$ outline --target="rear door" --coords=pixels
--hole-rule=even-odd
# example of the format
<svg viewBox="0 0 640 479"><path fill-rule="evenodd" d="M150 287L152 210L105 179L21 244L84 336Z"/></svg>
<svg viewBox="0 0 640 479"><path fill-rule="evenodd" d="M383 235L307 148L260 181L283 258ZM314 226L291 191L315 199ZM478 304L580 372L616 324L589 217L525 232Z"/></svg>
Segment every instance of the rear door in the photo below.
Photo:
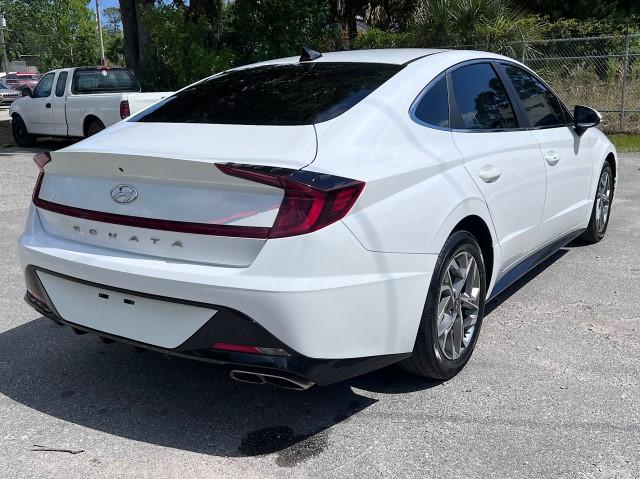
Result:
<svg viewBox="0 0 640 479"><path fill-rule="evenodd" d="M453 138L464 159L465 166L486 200L496 231L502 254L502 270L506 269L530 252L536 245L540 221L544 207L546 174L538 143L531 133L521 126L521 122L493 65L489 62L466 63L448 72L447 77L448 81Z"/></svg>
<svg viewBox="0 0 640 479"><path fill-rule="evenodd" d="M67 136L67 124L65 107L67 86L69 72L65 70L59 72L57 79L56 78L54 93L52 97L52 101L53 119L55 135Z"/></svg>
<svg viewBox="0 0 640 479"><path fill-rule="evenodd" d="M579 136L571 126L571 118L556 96L543 82L524 69L509 63L502 63L500 67L513 88L533 135L539 143L547 174L547 186L545 206L540 231L540 243L548 242L570 231L588 217L591 203L589 190L593 171L592 167L590 145Z"/></svg>
<svg viewBox="0 0 640 479"><path fill-rule="evenodd" d="M27 103L27 113L30 133L37 134L54 134L55 130L53 120L52 98L53 94L56 72L50 72L43 77L35 88L32 96Z"/></svg>

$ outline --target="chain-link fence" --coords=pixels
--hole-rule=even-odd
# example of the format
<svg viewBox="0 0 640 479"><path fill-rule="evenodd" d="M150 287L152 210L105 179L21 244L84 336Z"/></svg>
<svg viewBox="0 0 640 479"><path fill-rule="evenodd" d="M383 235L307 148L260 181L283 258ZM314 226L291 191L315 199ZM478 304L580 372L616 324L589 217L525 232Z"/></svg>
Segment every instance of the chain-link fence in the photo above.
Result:
<svg viewBox="0 0 640 479"><path fill-rule="evenodd" d="M640 133L640 34L606 36L529 41L525 39L519 42L467 46L463 47L500 53L523 62L543 77L569 106L580 104L594 107L604 115L603 128L609 132Z"/></svg>

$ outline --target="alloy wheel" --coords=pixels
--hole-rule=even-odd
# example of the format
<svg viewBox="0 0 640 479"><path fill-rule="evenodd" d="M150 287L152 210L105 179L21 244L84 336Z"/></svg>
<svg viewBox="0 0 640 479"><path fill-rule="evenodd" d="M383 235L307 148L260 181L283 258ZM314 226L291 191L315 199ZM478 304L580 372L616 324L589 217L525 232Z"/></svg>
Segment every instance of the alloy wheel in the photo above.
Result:
<svg viewBox="0 0 640 479"><path fill-rule="evenodd" d="M470 344L474 334L480 308L481 280L477 263L473 255L466 251L461 251L452 258L444 273L440 286L438 301L437 332L441 351L448 359L453 360L459 358Z"/></svg>
<svg viewBox="0 0 640 479"><path fill-rule="evenodd" d="M600 233L603 233L606 227L610 209L612 188L611 187L611 175L609 170L605 169L602 173L599 181L597 194L596 197L596 215L595 219L597 228Z"/></svg>

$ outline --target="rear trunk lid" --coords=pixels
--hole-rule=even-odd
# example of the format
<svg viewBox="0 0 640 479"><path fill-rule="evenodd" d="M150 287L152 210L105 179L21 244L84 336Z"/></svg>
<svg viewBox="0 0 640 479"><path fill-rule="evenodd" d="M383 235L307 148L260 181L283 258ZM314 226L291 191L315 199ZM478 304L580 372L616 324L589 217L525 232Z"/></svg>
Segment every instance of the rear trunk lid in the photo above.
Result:
<svg viewBox="0 0 640 479"><path fill-rule="evenodd" d="M316 153L316 138L313 126L250 126L199 124L123 123L67 148L52 153L53 161L47 164L38 195L38 210L45 230L50 234L99 247L172 259L238 267L248 266L255 259L266 239L266 232L273 224L283 197L282 189L224 174L214 164L227 162L299 169L312 162ZM233 236L247 227L251 229L250 237Z"/></svg>

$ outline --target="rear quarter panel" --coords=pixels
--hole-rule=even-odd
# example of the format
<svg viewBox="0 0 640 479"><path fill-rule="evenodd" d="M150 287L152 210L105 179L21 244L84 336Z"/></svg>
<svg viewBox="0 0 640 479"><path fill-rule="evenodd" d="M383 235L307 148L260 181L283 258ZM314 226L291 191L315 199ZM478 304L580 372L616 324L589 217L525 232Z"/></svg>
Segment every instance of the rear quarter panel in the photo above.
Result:
<svg viewBox="0 0 640 479"><path fill-rule="evenodd" d="M310 169L366 181L366 186L360 198L344 222L365 248L372 251L402 253L439 253L447 238L458 222L466 216L475 215L481 217L489 227L495 244L495 232L483 198L462 163L462 158L454 143L450 132L427 127L413 121L409 114L411 104L426 85L441 72L451 65L452 57L437 54L408 66L355 107L333 120L316 125L318 137L318 155ZM466 59L464 52L459 61Z"/></svg>

